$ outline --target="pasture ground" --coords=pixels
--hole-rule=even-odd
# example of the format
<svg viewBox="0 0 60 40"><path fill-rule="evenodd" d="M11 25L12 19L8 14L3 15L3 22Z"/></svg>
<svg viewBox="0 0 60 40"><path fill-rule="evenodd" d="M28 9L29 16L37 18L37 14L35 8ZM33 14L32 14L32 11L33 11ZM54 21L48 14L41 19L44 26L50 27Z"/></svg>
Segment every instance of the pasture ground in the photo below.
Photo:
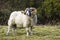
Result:
<svg viewBox="0 0 60 40"><path fill-rule="evenodd" d="M10 31L9 35L7 35L9 36L5 35L7 30L7 26L0 26L0 40L60 40L60 25L56 26L58 25L51 25L53 26L49 25L41 25L39 26L35 26L33 29L33 35L27 37L26 35L25 28L23 29L19 29L17 28L14 35L11 33L13 31Z"/></svg>

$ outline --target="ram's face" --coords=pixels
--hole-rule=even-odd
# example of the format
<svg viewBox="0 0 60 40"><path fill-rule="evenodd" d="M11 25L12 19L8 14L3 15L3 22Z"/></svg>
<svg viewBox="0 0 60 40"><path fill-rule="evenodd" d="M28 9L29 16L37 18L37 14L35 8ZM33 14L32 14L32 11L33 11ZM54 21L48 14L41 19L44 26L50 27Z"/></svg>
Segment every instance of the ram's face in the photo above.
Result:
<svg viewBox="0 0 60 40"><path fill-rule="evenodd" d="M25 10L26 14L26 15L31 16L31 12L30 8L28 8Z"/></svg>
<svg viewBox="0 0 60 40"><path fill-rule="evenodd" d="M27 15L33 17L35 16L33 15L36 15L35 9L36 10L35 8L28 8L25 10L26 14Z"/></svg>

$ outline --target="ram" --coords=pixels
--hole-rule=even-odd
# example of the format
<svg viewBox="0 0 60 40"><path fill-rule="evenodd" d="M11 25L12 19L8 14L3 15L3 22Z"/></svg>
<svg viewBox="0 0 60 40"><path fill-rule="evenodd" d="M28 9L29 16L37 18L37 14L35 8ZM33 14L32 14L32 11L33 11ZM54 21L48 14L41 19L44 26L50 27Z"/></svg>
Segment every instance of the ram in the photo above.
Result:
<svg viewBox="0 0 60 40"><path fill-rule="evenodd" d="M8 21L8 29L6 35L8 35L10 31L10 28L12 28L12 31L14 34L16 27L25 27L26 28L26 32L27 36L32 34L32 30L33 24L34 24L33 19L35 16L35 14L32 14L32 9L28 8L30 10L20 11L16 11L12 12ZM27 15L28 14L30 15Z"/></svg>

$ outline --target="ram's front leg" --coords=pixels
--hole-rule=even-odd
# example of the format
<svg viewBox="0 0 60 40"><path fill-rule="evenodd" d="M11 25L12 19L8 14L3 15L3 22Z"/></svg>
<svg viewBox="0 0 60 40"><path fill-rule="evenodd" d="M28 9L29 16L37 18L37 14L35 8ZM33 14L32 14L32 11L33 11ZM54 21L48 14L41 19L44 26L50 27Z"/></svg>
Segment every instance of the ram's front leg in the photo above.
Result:
<svg viewBox="0 0 60 40"><path fill-rule="evenodd" d="M32 35L33 34L32 30L32 26L30 27L29 28L29 34Z"/></svg>

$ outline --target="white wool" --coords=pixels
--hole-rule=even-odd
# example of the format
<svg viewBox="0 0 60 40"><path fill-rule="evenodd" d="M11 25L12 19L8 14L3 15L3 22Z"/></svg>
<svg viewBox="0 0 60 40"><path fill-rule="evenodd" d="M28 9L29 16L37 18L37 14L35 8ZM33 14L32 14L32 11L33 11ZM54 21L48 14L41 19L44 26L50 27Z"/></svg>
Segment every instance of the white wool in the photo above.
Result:
<svg viewBox="0 0 60 40"><path fill-rule="evenodd" d="M28 26L30 21L31 21L31 18L26 15L22 14L18 15L15 19L15 23L18 25L16 26L23 25L23 27L24 27Z"/></svg>
<svg viewBox="0 0 60 40"><path fill-rule="evenodd" d="M16 16L17 16L22 13L20 12L22 11L16 11L12 12L8 21L8 25L12 25L15 24L15 20Z"/></svg>

